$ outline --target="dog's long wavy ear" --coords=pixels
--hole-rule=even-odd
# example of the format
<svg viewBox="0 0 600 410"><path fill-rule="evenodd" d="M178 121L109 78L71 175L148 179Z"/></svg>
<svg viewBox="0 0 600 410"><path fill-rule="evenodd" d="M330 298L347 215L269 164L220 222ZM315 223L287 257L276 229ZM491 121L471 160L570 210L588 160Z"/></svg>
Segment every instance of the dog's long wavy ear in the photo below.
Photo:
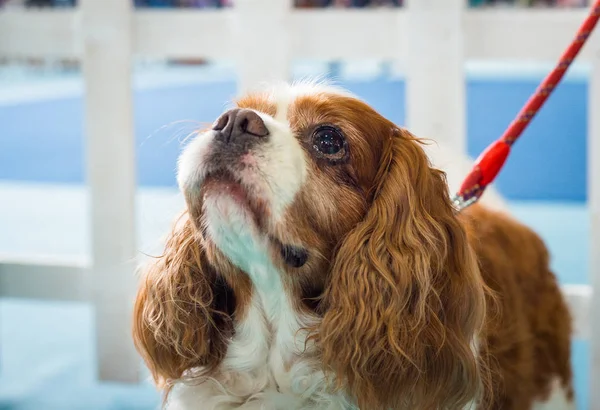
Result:
<svg viewBox="0 0 600 410"><path fill-rule="evenodd" d="M198 232L186 213L175 226L168 238L163 255L152 261L145 270L135 302L133 332L135 346L142 356L159 386L168 388L170 381L183 377L186 370L201 367L206 373L215 368L226 354L226 340L233 332L232 315L235 308L235 296L225 281L207 261Z"/></svg>
<svg viewBox="0 0 600 410"><path fill-rule="evenodd" d="M467 242L466 234L452 207L443 172L431 168L419 141L406 131L395 129L386 144L372 193L372 203L363 220L347 235L339 246L323 301L325 313L316 338L321 348L325 369L331 371L338 387L348 388L356 398L360 407L366 409L461 409L478 394L481 382L473 343L482 325L485 308L483 285L475 258Z"/></svg>

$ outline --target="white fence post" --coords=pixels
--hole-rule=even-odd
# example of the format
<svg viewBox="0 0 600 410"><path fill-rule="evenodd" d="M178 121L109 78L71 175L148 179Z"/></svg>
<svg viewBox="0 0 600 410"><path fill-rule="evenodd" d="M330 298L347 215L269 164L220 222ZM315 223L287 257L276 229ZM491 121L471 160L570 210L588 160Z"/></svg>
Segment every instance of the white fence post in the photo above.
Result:
<svg viewBox="0 0 600 410"><path fill-rule="evenodd" d="M408 0L407 8L408 14L407 20L408 28L407 36L408 58L406 62L406 116L408 128L418 136L438 140L450 145L458 152L466 152L465 114L466 110L464 63L464 48L462 18L465 6L465 0Z"/></svg>
<svg viewBox="0 0 600 410"><path fill-rule="evenodd" d="M588 199L590 214L590 279L593 286L590 320L591 329L590 350L591 357L590 392L590 409L595 410L600 410L600 291L600 114L600 34L596 33L590 40L590 47L595 47L592 59L592 68L589 80L588 91Z"/></svg>
<svg viewBox="0 0 600 410"><path fill-rule="evenodd" d="M233 36L237 53L238 92L245 92L265 81L287 81L290 73L289 35L288 25L292 4L291 0L237 0L234 5L234 29L237 35Z"/></svg>
<svg viewBox="0 0 600 410"><path fill-rule="evenodd" d="M121 0L81 0L82 26L84 38L84 54L83 63L85 80L87 168L91 195L92 261L90 284L91 295L95 310L95 325L99 379L118 381L137 381L140 364L131 339L130 322L135 284L134 276L135 260L134 200L135 192L135 162L132 99L131 64L132 52L132 2Z"/></svg>

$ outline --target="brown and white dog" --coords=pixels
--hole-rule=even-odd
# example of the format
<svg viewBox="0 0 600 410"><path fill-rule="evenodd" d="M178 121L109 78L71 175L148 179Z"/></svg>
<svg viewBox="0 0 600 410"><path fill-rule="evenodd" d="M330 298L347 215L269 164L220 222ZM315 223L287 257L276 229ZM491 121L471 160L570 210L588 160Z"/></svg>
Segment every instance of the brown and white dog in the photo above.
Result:
<svg viewBox="0 0 600 410"><path fill-rule="evenodd" d="M534 232L500 212L478 204L458 214L452 206L444 173L431 165L422 141L389 121L355 97L329 86L307 83L278 86L242 97L206 131L199 132L180 157L178 181L188 206L168 237L164 253L148 264L135 304L134 341L158 385L164 389L168 410L265 409L368 410L491 409L514 410L573 408L569 313L550 268L547 248Z"/></svg>

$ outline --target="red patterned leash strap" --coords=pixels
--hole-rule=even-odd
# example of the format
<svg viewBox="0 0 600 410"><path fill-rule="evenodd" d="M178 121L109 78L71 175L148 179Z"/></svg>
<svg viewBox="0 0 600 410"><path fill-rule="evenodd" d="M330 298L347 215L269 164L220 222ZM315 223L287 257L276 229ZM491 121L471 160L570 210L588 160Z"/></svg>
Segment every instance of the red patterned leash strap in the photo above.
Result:
<svg viewBox="0 0 600 410"><path fill-rule="evenodd" d="M600 17L600 0L596 0L590 11L589 15L579 29L575 38L563 54L554 70L546 77L508 128L500 138L494 142L478 157L473 168L463 182L458 193L453 198L454 204L459 211L476 202L482 195L487 186L494 180L508 157L512 145L522 133L556 87L590 35Z"/></svg>

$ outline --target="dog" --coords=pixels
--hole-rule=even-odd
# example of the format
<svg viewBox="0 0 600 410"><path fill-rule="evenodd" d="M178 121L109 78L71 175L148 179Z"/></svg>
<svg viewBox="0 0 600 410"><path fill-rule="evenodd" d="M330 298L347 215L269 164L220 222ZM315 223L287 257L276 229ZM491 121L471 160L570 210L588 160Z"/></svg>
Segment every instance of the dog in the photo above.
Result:
<svg viewBox="0 0 600 410"><path fill-rule="evenodd" d="M431 164L452 159L388 120L350 93L324 84L310 82L270 86L242 97L207 130L199 132L183 151L178 162L178 183L187 205L166 240L164 252L145 266L134 308L134 340L158 387L164 391L164 406L169 410L265 409L368 410L489 409L518 410L574 408L570 354L571 318L556 279L550 269L548 252L541 238L508 215L498 195L490 204L476 204L459 213L452 205L445 173ZM462 158L459 167L468 167Z"/></svg>

